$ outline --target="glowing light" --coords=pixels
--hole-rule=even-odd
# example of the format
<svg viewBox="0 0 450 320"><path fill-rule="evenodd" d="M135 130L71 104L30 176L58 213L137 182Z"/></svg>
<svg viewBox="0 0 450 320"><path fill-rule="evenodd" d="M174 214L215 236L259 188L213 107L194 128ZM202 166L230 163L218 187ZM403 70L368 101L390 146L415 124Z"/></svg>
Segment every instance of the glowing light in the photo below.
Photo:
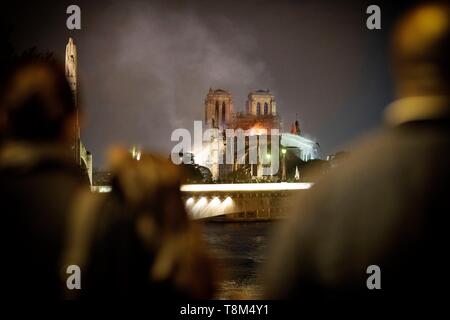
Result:
<svg viewBox="0 0 450 320"><path fill-rule="evenodd" d="M267 129L260 124L258 124L260 123L256 124L251 128L248 130L247 131L248 135L267 135Z"/></svg>
<svg viewBox="0 0 450 320"><path fill-rule="evenodd" d="M141 156L141 152L138 147L135 146L134 145L130 151L131 154L133 159L137 160L138 161L140 160Z"/></svg>
<svg viewBox="0 0 450 320"><path fill-rule="evenodd" d="M231 197L227 197L222 201L218 196L212 198L208 203L207 197L202 197L196 202L192 197L186 200L186 209L190 216L194 219L199 219L221 215L229 213L234 209L234 205L233 201Z"/></svg>
<svg viewBox="0 0 450 320"><path fill-rule="evenodd" d="M206 197L201 197L190 210L191 216L195 218L198 218L201 213L202 212L203 212L207 204L207 200Z"/></svg>
<svg viewBox="0 0 450 320"><path fill-rule="evenodd" d="M194 200L191 196L190 198L186 200L186 205L188 206L192 206L194 204Z"/></svg>
<svg viewBox="0 0 450 320"><path fill-rule="evenodd" d="M232 201L231 197L227 197L224 201L223 203L226 207L227 206L231 205L233 201Z"/></svg>
<svg viewBox="0 0 450 320"><path fill-rule="evenodd" d="M287 150L283 148L282 151L282 153L283 155L287 153L286 152Z"/></svg>
<svg viewBox="0 0 450 320"><path fill-rule="evenodd" d="M242 191L272 191L295 190L300 190L309 189L312 185L312 183L293 183L284 182L280 183L247 183L225 184L194 184L182 185L179 189L183 192L216 192L221 191L225 192Z"/></svg>
<svg viewBox="0 0 450 320"><path fill-rule="evenodd" d="M208 204L211 206L215 206L220 205L221 202L219 198L218 197L214 197L213 200Z"/></svg>
<svg viewBox="0 0 450 320"><path fill-rule="evenodd" d="M111 186L91 186L91 190L92 192L107 193L111 192L112 188Z"/></svg>

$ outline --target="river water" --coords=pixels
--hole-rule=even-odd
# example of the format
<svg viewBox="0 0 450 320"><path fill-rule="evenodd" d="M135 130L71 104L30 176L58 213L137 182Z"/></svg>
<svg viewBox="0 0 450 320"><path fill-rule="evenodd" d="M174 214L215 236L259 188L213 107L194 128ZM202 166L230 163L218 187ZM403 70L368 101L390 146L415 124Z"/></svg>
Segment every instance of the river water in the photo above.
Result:
<svg viewBox="0 0 450 320"><path fill-rule="evenodd" d="M222 272L223 280L216 298L221 299L237 299L241 298L254 299L261 298L262 292L262 288L259 278L259 274L262 267L267 258L273 231L278 224L275 222L205 222L203 225L204 234L211 250L218 260L219 267Z"/></svg>

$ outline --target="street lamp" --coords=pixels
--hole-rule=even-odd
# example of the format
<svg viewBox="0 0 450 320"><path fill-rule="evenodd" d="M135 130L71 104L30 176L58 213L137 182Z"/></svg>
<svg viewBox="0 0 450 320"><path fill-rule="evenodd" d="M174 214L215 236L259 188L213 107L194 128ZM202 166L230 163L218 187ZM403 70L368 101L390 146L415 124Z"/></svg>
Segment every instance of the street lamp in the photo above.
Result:
<svg viewBox="0 0 450 320"><path fill-rule="evenodd" d="M286 152L287 152L286 148L282 148L281 153L282 151L282 175L281 180L284 181L286 180L286 164L285 159L286 159L285 155L286 157Z"/></svg>

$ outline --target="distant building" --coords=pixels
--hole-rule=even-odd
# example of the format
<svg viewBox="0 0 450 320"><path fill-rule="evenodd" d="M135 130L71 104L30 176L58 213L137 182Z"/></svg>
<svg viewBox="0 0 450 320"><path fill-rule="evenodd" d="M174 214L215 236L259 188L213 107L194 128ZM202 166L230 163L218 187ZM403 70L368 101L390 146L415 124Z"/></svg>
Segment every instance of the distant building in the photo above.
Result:
<svg viewBox="0 0 450 320"><path fill-rule="evenodd" d="M281 143L282 147L288 148L292 149L296 147L297 151L296 153L300 159L303 161L307 161L319 158L319 150L318 146L316 142L307 138L296 134L286 133L282 133Z"/></svg>
<svg viewBox="0 0 450 320"><path fill-rule="evenodd" d="M249 93L247 102L246 103L246 110L247 114L251 114L257 116L261 116L276 115L277 110L276 109L276 101L274 95L271 94L269 90L256 90L256 91Z"/></svg>
<svg viewBox="0 0 450 320"><path fill-rule="evenodd" d="M241 129L247 131L251 135L255 135L262 134L266 132L270 132L271 129L281 129L281 122L276 110L277 110L275 97L267 90L256 90L256 91L249 93L246 103L245 113L241 113L241 112L234 114L232 126L233 129Z"/></svg>
<svg viewBox="0 0 450 320"><path fill-rule="evenodd" d="M65 59L65 69L66 77L72 90L73 96L77 111L76 118L76 123L74 128L73 137L73 141L72 148L76 162L79 165L85 170L89 178L90 184L93 185L92 168L92 155L85 147L81 140L79 120L78 103L77 78L77 49L74 43L72 38L69 38L68 42L66 46Z"/></svg>
<svg viewBox="0 0 450 320"><path fill-rule="evenodd" d="M274 157L270 154L272 138L279 143L280 152L277 156L281 167L285 152L281 152L283 148L295 149L292 154L296 154L300 161L306 161L318 158L317 143L300 135L300 129L294 134L282 133L282 124L277 109L276 97L268 90L257 90L249 93L245 106L245 112L233 113L233 103L231 95L228 91L221 89L210 89L205 99L205 124L207 129L217 129L211 136L209 141L203 143L202 153L194 154L195 163L207 167L211 172L213 181L226 181L230 180L237 181L263 178L263 169L268 167L267 160L269 156ZM243 154L244 160L238 157L236 136L227 139L225 133L226 129L242 130L244 137ZM265 178L272 179L281 179L280 169L277 171ZM233 142L232 154L227 154L227 146ZM279 135L271 136L271 129L279 129ZM256 160L250 161L251 153L256 154ZM233 159L233 164L226 163L226 158Z"/></svg>
<svg viewBox="0 0 450 320"><path fill-rule="evenodd" d="M292 122L291 130L291 134L298 135L300 136L301 135L301 131L300 129L298 120L296 120L293 124Z"/></svg>
<svg viewBox="0 0 450 320"><path fill-rule="evenodd" d="M230 93L226 91L221 89L213 90L210 88L205 100L205 121L206 125L212 128L218 128L219 130L223 130L227 128L231 122L232 118L233 108L233 104L232 99Z"/></svg>

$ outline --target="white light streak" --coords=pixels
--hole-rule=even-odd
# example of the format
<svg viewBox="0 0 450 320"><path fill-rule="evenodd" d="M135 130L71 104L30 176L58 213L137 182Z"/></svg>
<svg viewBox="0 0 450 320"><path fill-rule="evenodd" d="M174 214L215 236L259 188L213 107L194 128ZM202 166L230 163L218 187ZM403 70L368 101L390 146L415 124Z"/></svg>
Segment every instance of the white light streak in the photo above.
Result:
<svg viewBox="0 0 450 320"><path fill-rule="evenodd" d="M300 190L309 189L312 185L312 183L291 183L284 182L280 183L247 183L225 184L194 184L182 185L179 189L183 192L215 192L222 191L226 192L241 191L272 191L295 190Z"/></svg>

